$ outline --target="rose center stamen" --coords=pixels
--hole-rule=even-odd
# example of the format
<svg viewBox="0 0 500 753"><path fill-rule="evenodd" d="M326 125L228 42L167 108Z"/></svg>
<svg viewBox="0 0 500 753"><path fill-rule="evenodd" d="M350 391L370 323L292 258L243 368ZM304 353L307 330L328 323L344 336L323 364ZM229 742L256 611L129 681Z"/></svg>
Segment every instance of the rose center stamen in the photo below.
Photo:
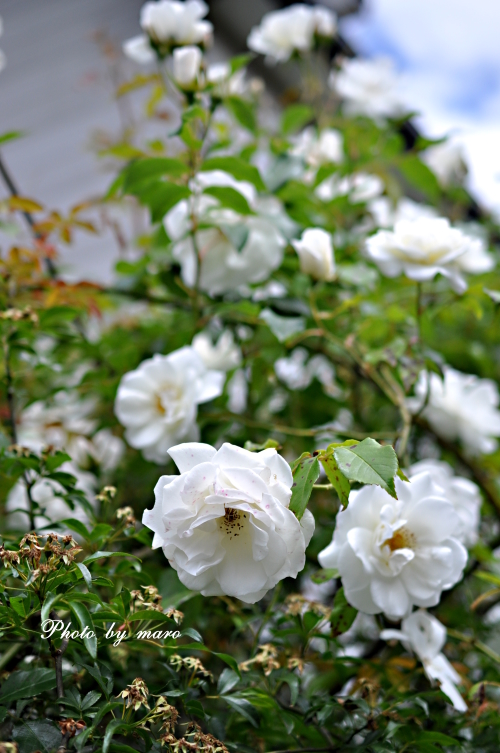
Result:
<svg viewBox="0 0 500 753"><path fill-rule="evenodd" d="M415 536L409 531L403 527L396 531L391 538L383 542L383 547L388 546L392 553L393 552L399 549L408 548L414 548L415 544Z"/></svg>
<svg viewBox="0 0 500 753"><path fill-rule="evenodd" d="M225 512L224 517L220 519L220 528L228 535L230 540L239 535L244 526L244 520L246 520L246 514L234 508L225 508Z"/></svg>

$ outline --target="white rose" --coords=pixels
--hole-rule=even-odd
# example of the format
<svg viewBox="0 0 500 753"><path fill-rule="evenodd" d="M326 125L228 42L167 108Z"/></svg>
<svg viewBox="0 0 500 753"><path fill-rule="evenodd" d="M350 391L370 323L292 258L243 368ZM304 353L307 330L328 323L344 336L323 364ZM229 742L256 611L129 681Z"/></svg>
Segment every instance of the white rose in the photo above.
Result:
<svg viewBox="0 0 500 753"><path fill-rule="evenodd" d="M117 468L125 452L125 446L123 441L112 433L109 429L100 429L92 438L89 445L89 453L92 458L104 473L112 472Z"/></svg>
<svg viewBox="0 0 500 753"><path fill-rule="evenodd" d="M358 58L344 60L341 68L337 71L332 71L329 81L329 85L343 101L343 106L346 113L353 115L365 115L378 121L385 118L400 115L404 110L399 91L399 83L395 74L392 61L386 58L379 58L371 60L365 60Z"/></svg>
<svg viewBox="0 0 500 753"><path fill-rule="evenodd" d="M331 38L335 35L337 26L335 13L324 7L313 7L303 4L296 4L282 10L272 11L264 15L259 26L252 29L247 40L248 47L255 52L265 55L270 62L286 62L294 52L307 52L313 48L315 35L327 38Z"/></svg>
<svg viewBox="0 0 500 753"><path fill-rule="evenodd" d="M373 199L383 193L385 187L383 182L379 176L369 174L361 172L343 176L336 174L331 175L323 181L315 188L315 195L323 201L328 202L340 196L347 196L352 204L366 202Z"/></svg>
<svg viewBox="0 0 500 753"><path fill-rule="evenodd" d="M335 265L333 248L330 234L320 228L311 228L304 231L300 240L292 240L291 243L299 257L301 271L306 274L310 274L314 279L329 281L333 280L335 276Z"/></svg>
<svg viewBox="0 0 500 753"><path fill-rule="evenodd" d="M380 638L387 640L397 639L401 641L406 649L415 653L423 664L425 673L431 681L438 680L441 691L448 696L456 710L467 711L467 705L454 684L461 682L461 678L441 651L446 641L446 628L433 616L422 610L418 610L403 620L401 626L401 630L388 629L381 631Z"/></svg>
<svg viewBox="0 0 500 753"><path fill-rule="evenodd" d="M293 146L290 152L291 155L303 158L307 164L314 168L317 168L326 163L339 163L343 160L342 135L339 131L330 128L324 129L318 134L314 127L310 126L300 133L293 141Z"/></svg>
<svg viewBox="0 0 500 753"><path fill-rule="evenodd" d="M467 478L455 476L452 467L446 462L433 459L426 459L412 465L409 469L407 474L410 479L419 473L426 472L430 474L435 484L441 488L445 497L451 502L459 518L459 524L454 535L465 547L470 547L477 543L480 520L480 511L482 502L479 487Z"/></svg>
<svg viewBox="0 0 500 753"><path fill-rule="evenodd" d="M119 420L126 427L125 438L132 447L142 450L145 459L161 464L166 462L168 449L181 439L198 439L199 429L196 423L198 405L213 399L222 394L225 377L222 372L207 370L202 360L192 347L186 346L165 356L157 354L152 358L142 362L138 368L122 376L115 402L115 412Z"/></svg>
<svg viewBox="0 0 500 753"><path fill-rule="evenodd" d="M31 488L31 497L40 507L43 513L35 516L35 527L38 529L67 518L74 518L85 524L88 522L88 517L84 509L78 505L72 510L63 497L67 492L56 480L45 478L37 478ZM10 528L26 530L29 524L28 512L30 507L24 480L20 479L11 490L8 495L5 509L8 514L8 524ZM77 480L75 488L85 493L89 502L94 505L97 482L93 474L80 469L72 462L65 462L58 470L73 475Z"/></svg>
<svg viewBox="0 0 500 753"><path fill-rule="evenodd" d="M171 448L169 452L180 472L181 476L162 476L155 487L155 506L144 513L143 523L154 532L153 547L162 546L166 557L184 585L207 596L225 594L253 604L285 577L296 577L305 565L305 551L314 530L314 518L307 509L300 522L288 508L291 496L292 474L287 462L272 449L254 453L225 443L218 451L206 444L187 443Z"/></svg>
<svg viewBox="0 0 500 753"><path fill-rule="evenodd" d="M463 271L480 273L493 266L493 259L488 256L482 240L467 235L457 228L452 228L447 218L422 218L415 220L401 220L396 223L393 231L381 230L366 240L366 253L387 277L395 277L403 273L409 278L420 282L432 279L439 273L448 278L453 289L458 293L463 293L467 288L467 284L462 274Z"/></svg>
<svg viewBox="0 0 500 753"><path fill-rule="evenodd" d="M143 65L154 63L157 58L156 54L150 43L149 37L145 35L139 35L125 41L122 46L123 53L134 62Z"/></svg>
<svg viewBox="0 0 500 753"><path fill-rule="evenodd" d="M459 183L464 179L467 171L463 149L460 144L447 141L430 147L421 154L421 159L436 175L441 185L447 186Z"/></svg>
<svg viewBox="0 0 500 753"><path fill-rule="evenodd" d="M251 208L259 211L261 203L252 184L244 181L238 181L223 171L200 172L190 184L194 194L190 199L181 201L168 212L163 221L166 231L172 242L172 257L181 264L181 276L186 285L193 287L198 283L199 288L214 296L234 290L243 285L264 281L281 263L286 242L279 228L282 218L281 214L264 214L267 207L264 202L264 212L254 215L242 215L230 209L224 208L216 198L201 192L209 186L228 186L241 193ZM194 241L191 233L193 215L202 227L196 231Z"/></svg>
<svg viewBox="0 0 500 753"><path fill-rule="evenodd" d="M375 222L378 227L388 228L392 227L401 220L418 220L424 218L430 218L438 216L435 208L424 204L418 203L406 197L402 197L395 206L393 202L386 196L381 196L370 200L368 207L369 211L373 215Z"/></svg>
<svg viewBox="0 0 500 753"><path fill-rule="evenodd" d="M75 391L60 391L54 395L50 401L37 401L28 406L22 413L18 430L18 443L36 452L40 452L43 447L50 445L58 449L66 449L70 451L71 445L79 441L79 437L88 435L94 432L96 427L96 420L91 416L96 408L96 401L91 397L82 399Z"/></svg>
<svg viewBox="0 0 500 753"><path fill-rule="evenodd" d="M176 0L158 0L158 2L146 2L141 11L140 23L143 30L149 35L151 39L160 44L182 45L205 44L209 42L214 28L211 23L203 19L209 9L206 3L201 0L187 0L183 2Z"/></svg>
<svg viewBox="0 0 500 753"><path fill-rule="evenodd" d="M186 46L177 48L173 51L173 77L175 81L180 88L194 88L197 84L200 74L202 59L202 53L198 46Z"/></svg>
<svg viewBox="0 0 500 753"><path fill-rule="evenodd" d="M427 392L429 387L429 396L422 414L436 434L450 441L460 440L467 452L472 455L493 453L499 444L495 437L500 437L500 419L498 386L492 380L479 378L475 375L464 374L449 367L444 367L444 381L435 373L421 372L415 387L416 399L410 399L409 404L411 409L418 412L427 399Z"/></svg>
<svg viewBox="0 0 500 753"><path fill-rule="evenodd" d="M385 613L390 619L398 619L408 614L413 605L429 607L438 604L442 590L450 588L461 579L467 559L467 551L455 537L460 521L452 505L446 498L428 472L414 476L410 483L395 479L398 501L378 486L365 486L360 490L351 492L349 506L338 514L332 543L317 556L323 568L338 568L347 600L355 607L369 614Z"/></svg>
<svg viewBox="0 0 500 753"><path fill-rule="evenodd" d="M241 364L242 356L240 348L235 344L233 333L229 330L225 330L220 335L216 344L212 344L212 339L208 333L204 332L198 333L193 339L192 346L201 358L208 369L224 371L229 371L237 367Z"/></svg>
<svg viewBox="0 0 500 753"><path fill-rule="evenodd" d="M143 64L153 62L157 57L156 47L162 57L171 48L187 45L196 45L200 44L206 47L211 43L213 30L212 24L206 20L202 20L208 11L208 6L201 0L187 0L183 2L176 0L158 0L158 2L146 2L141 10L140 23L145 34L140 35L126 41L123 45L124 53L136 62Z"/></svg>
<svg viewBox="0 0 500 753"><path fill-rule="evenodd" d="M294 349L288 358L280 358L275 362L274 369L278 378L291 390L302 390L307 388L315 378L321 383L326 394L338 397L339 389L335 382L335 370L332 363L324 356L320 354L313 356L308 360L308 350L299 347Z"/></svg>
<svg viewBox="0 0 500 753"><path fill-rule="evenodd" d="M226 62L213 63L208 67L206 75L207 82L213 85L213 90L215 94L221 97L225 97L233 95L242 96L247 93L248 87L245 82L246 70L242 68L232 73L230 64Z"/></svg>

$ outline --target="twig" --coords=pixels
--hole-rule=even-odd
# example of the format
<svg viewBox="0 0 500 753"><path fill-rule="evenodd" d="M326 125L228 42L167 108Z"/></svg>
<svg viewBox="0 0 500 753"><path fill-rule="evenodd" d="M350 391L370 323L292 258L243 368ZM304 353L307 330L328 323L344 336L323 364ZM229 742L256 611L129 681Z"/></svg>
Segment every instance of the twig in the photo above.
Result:
<svg viewBox="0 0 500 753"><path fill-rule="evenodd" d="M0 154L0 174L2 177L4 182L12 197L15 197L20 195L18 190ZM41 240L44 237L39 232L35 230L35 222L30 212L26 211L21 211L34 236L37 240ZM53 279L57 277L56 269L52 261L49 257L45 257L45 262L49 276Z"/></svg>
<svg viewBox="0 0 500 753"><path fill-rule="evenodd" d="M56 678L57 698L64 698L64 692L62 670L62 658L68 646L69 642L68 638L63 639L61 646L56 650L50 637L49 640L49 645L51 654L54 660L56 673ZM51 620L58 621L58 616L55 611L51 611L49 615Z"/></svg>

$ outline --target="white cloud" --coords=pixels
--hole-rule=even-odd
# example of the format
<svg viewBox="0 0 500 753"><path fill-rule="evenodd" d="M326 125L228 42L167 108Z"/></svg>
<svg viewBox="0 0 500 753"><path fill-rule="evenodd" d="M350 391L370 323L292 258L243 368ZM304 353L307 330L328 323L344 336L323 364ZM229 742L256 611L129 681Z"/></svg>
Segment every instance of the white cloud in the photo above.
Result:
<svg viewBox="0 0 500 753"><path fill-rule="evenodd" d="M500 151L497 146L500 139L500 47L498 43L498 29L500 25L500 3L496 0L476 0L472 9L470 0L366 0L365 8L359 15L346 18L342 23L341 31L360 53L366 55L389 54L400 68L409 107L422 113L416 122L426 135L437 137L450 134L463 146L469 166L469 189L484 203L500 212Z"/></svg>

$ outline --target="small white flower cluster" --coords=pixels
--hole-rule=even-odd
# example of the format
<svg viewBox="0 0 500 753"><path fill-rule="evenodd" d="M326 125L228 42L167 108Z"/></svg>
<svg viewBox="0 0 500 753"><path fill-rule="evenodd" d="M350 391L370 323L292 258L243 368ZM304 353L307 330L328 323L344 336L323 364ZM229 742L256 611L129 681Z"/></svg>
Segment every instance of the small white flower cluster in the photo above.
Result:
<svg viewBox="0 0 500 753"><path fill-rule="evenodd" d="M310 51L318 38L323 39L331 39L335 36L337 28L336 16L330 9L320 5L312 6L298 3L279 11L272 11L264 15L259 26L252 29L247 40L248 47L253 51L266 56L266 61L270 63L285 62L295 53L301 53Z"/></svg>
<svg viewBox="0 0 500 753"><path fill-rule="evenodd" d="M172 242L172 257L181 264L182 280L190 287L196 287L212 295L219 295L245 285L264 281L282 262L286 241L280 229L282 211L277 200L270 202L258 196L256 188L250 182L237 180L227 173L220 170L199 172L189 185L194 194L188 199L182 200L167 213L163 222L166 231ZM238 193L253 211L253 214L243 214L223 206L215 196L204 192L213 187L227 187ZM201 227L193 233L193 224Z"/></svg>
<svg viewBox="0 0 500 753"><path fill-rule="evenodd" d="M140 25L145 33L130 39L125 42L123 46L124 53L131 59L141 64L151 63L173 50L180 50L188 45L193 51L195 45L206 47L210 45L212 40L213 28L212 24L204 19L208 11L208 7L203 0L187 0L183 3L179 0L160 0L145 3L141 10L140 19ZM187 61L181 58L182 62L178 62L179 68ZM193 57L191 54L191 68Z"/></svg>
<svg viewBox="0 0 500 753"><path fill-rule="evenodd" d="M93 499L97 486L96 476L88 470L91 465L96 464L104 477L116 468L123 457L125 446L121 439L105 428L96 432L97 422L93 416L96 409L96 401L91 398L81 399L75 391L61 391L56 393L50 403L39 401L31 404L22 412L17 433L18 443L38 454L47 446L66 451L73 459L62 464L58 470L73 475L77 480L76 489L84 492L88 498ZM35 525L41 527L50 522L72 517L84 522L88 520L85 511L78 506L72 511L64 499L65 491L61 484L53 479L38 478L31 487L31 497L45 512L35 518ZM9 526L22 529L26 524L26 517L23 511L28 511L30 506L24 481L20 480L12 488L7 499L6 510L9 514Z"/></svg>

